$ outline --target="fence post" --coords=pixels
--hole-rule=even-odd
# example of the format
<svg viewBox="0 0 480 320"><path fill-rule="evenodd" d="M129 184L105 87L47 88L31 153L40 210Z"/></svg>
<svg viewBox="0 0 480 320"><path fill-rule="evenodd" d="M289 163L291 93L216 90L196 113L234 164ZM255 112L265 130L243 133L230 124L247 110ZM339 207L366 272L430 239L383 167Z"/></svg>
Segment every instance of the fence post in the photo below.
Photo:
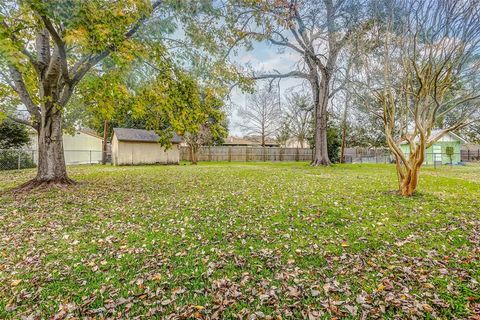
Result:
<svg viewBox="0 0 480 320"><path fill-rule="evenodd" d="M231 151L232 147L230 145L228 148L228 160L230 163L232 159L231 158Z"/></svg>
<svg viewBox="0 0 480 320"><path fill-rule="evenodd" d="M20 151L17 150L18 154L18 170L22 169L21 168L21 155Z"/></svg>
<svg viewBox="0 0 480 320"><path fill-rule="evenodd" d="M90 150L89 153L89 163L92 164L92 150Z"/></svg>

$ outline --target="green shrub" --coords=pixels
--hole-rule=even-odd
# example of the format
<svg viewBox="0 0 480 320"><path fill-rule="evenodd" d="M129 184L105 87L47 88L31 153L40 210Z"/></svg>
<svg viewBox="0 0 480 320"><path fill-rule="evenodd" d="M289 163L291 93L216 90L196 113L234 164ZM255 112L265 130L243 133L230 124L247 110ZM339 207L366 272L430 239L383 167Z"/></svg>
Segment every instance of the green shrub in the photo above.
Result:
<svg viewBox="0 0 480 320"><path fill-rule="evenodd" d="M22 147L26 145L31 141L29 137L28 132L25 126L10 120L6 120L2 121L0 119L0 149L17 149Z"/></svg>
<svg viewBox="0 0 480 320"><path fill-rule="evenodd" d="M0 170L12 170L19 169L32 168L37 167L33 160L31 154L25 151L17 150L0 150Z"/></svg>
<svg viewBox="0 0 480 320"><path fill-rule="evenodd" d="M327 130L327 144L328 154L329 158L332 163L336 163L339 162L340 158L341 136L340 130L338 126L330 125Z"/></svg>

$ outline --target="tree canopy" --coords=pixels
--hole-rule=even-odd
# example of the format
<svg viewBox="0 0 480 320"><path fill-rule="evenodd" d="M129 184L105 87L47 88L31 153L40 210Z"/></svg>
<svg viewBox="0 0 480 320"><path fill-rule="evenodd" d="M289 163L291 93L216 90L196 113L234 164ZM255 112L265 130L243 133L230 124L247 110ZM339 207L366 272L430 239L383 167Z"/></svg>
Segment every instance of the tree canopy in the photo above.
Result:
<svg viewBox="0 0 480 320"><path fill-rule="evenodd" d="M215 45L214 36L206 27L193 33L195 22L207 16L216 16L216 10L213 1L156 1L136 0L102 1L96 0L42 1L38 0L20 1L4 1L0 6L1 21L0 30L0 90L7 98L0 101L0 109L3 114L18 122L32 126L39 134L39 166L36 180L40 183L56 180L60 183L69 183L66 173L62 141L63 127L67 122L74 123L86 110L101 115L106 119L111 118L119 105L128 106L132 113L146 117L148 126L162 133L162 142L169 143L167 137L191 124L190 131L195 131L195 115L200 113L197 90L198 84L225 93L224 84L219 79L239 76L225 65L222 56L224 46ZM73 96L77 107L71 110ZM186 61L181 58L192 58ZM183 119L188 114L188 120Z"/></svg>

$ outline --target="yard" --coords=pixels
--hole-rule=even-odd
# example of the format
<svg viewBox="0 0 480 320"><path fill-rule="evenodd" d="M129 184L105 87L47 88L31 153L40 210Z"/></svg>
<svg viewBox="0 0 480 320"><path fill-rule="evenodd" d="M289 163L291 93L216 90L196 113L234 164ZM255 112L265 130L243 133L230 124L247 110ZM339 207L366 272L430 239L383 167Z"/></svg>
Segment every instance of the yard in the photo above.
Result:
<svg viewBox="0 0 480 320"><path fill-rule="evenodd" d="M64 319L70 316L126 318L137 316L173 319L262 318L407 318L417 317L478 319L480 311L480 166L428 168L422 170L418 194L407 199L394 194L398 182L392 165L339 165L326 168L311 168L305 163L218 163L199 165L124 167L100 166L78 166L69 168L71 177L82 183L70 189L15 195L5 191L0 197L0 318L31 317ZM0 172L0 190L6 190L32 177L35 171Z"/></svg>

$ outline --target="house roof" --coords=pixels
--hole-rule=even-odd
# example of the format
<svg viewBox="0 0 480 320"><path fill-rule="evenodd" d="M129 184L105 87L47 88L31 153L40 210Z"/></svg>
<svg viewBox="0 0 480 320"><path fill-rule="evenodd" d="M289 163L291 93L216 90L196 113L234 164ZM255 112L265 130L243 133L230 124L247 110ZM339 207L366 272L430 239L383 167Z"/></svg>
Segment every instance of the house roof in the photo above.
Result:
<svg viewBox="0 0 480 320"><path fill-rule="evenodd" d="M229 146L261 146L261 142L256 139L260 139L262 138L252 137L246 137L242 138L231 136L230 136L225 139L225 141L222 145ZM265 141L265 145L268 146L278 146L280 145L276 142L270 139L266 139Z"/></svg>
<svg viewBox="0 0 480 320"><path fill-rule="evenodd" d="M152 130L137 129L129 128L114 128L113 130L116 137L118 141L142 142L153 142L157 143L160 137ZM175 133L171 141L173 144L179 143L182 141L181 137L176 134Z"/></svg>
<svg viewBox="0 0 480 320"><path fill-rule="evenodd" d="M463 143L467 143L469 142L455 133L453 132L449 132L449 134L455 138ZM441 131L439 130L435 130L434 129L433 134L435 134L439 132Z"/></svg>
<svg viewBox="0 0 480 320"><path fill-rule="evenodd" d="M231 136L227 138L223 144L226 145L252 145L252 146L256 145L260 145L259 143L241 138Z"/></svg>
<svg viewBox="0 0 480 320"><path fill-rule="evenodd" d="M82 133L103 140L103 137L102 137L95 132L94 130L87 127L81 127L83 128L78 128L72 133L68 132L65 130L64 129L64 134L68 135L73 136L76 134L78 134ZM28 127L27 130L30 135L36 135L38 134L36 130L30 127Z"/></svg>
<svg viewBox="0 0 480 320"><path fill-rule="evenodd" d="M449 135L455 139L463 143L468 143L468 141L458 135L453 132L449 131L451 132L446 133L445 136ZM437 129L433 129L431 133L431 137L433 137L439 134L442 130ZM405 141L402 141L401 144L406 144L409 142ZM416 141L418 140L418 136L415 140Z"/></svg>
<svg viewBox="0 0 480 320"><path fill-rule="evenodd" d="M99 139L103 139L102 140L104 139L100 136L93 130L89 128L80 128L80 129L76 131L79 133L83 133Z"/></svg>

